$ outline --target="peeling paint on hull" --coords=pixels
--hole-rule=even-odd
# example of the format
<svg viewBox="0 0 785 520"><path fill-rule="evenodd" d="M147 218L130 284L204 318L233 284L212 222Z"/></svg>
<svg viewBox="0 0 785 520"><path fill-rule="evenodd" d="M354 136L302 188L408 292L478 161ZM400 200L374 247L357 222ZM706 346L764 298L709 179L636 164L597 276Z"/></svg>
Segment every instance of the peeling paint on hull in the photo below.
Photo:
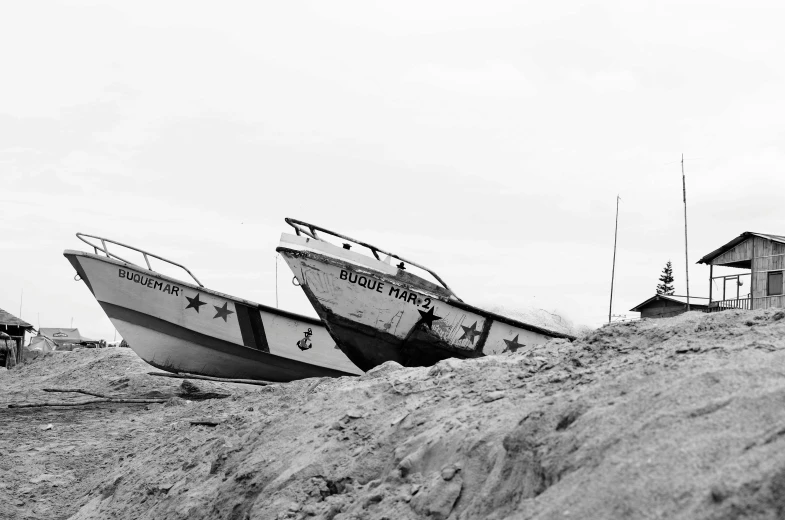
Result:
<svg viewBox="0 0 785 520"><path fill-rule="evenodd" d="M185 372L219 377L284 381L313 377L358 375L362 373L338 348L326 329L318 320L271 308L177 280L142 268L97 255L76 251L65 251L65 255L92 293L116 328L134 351L144 360L155 367L174 372ZM304 351L297 347L297 343L309 329L312 348Z"/></svg>
<svg viewBox="0 0 785 520"><path fill-rule="evenodd" d="M408 273L404 273L383 262L368 258L358 259L358 254L313 238L283 234L278 249L294 273L308 298L337 344L358 367L367 370L391 359L405 366L427 366L449 357L468 358L520 349L543 343L555 337L573 339L568 336L485 311L451 298L446 290Z"/></svg>

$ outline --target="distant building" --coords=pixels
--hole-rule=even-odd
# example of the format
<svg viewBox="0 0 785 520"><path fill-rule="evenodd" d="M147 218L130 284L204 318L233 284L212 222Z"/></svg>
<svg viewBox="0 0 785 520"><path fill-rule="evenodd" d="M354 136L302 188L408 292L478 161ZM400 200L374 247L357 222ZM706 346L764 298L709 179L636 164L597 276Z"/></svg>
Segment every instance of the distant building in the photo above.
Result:
<svg viewBox="0 0 785 520"><path fill-rule="evenodd" d="M734 308L745 309L785 308L785 236L773 235L751 232L745 232L701 259L697 262L710 266L709 285L709 312ZM736 274L714 277L713 272L714 266L724 266L742 270Z"/></svg>
<svg viewBox="0 0 785 520"><path fill-rule="evenodd" d="M33 326L8 312L0 308L0 331L11 337L3 341L12 341L16 343L15 347L15 351L17 358L17 362L21 361L20 356L22 350L22 346L24 342L24 333L34 330Z"/></svg>
<svg viewBox="0 0 785 520"><path fill-rule="evenodd" d="M40 334L50 339L61 349L67 345L74 345L97 346L100 341L83 337L77 328L40 328Z"/></svg>
<svg viewBox="0 0 785 520"><path fill-rule="evenodd" d="M687 311L686 297L660 294L652 297L631 309L631 311L641 313L641 318L661 318L672 317L683 313ZM690 297L690 310L695 311L706 312L709 306L704 303L697 304L695 297Z"/></svg>

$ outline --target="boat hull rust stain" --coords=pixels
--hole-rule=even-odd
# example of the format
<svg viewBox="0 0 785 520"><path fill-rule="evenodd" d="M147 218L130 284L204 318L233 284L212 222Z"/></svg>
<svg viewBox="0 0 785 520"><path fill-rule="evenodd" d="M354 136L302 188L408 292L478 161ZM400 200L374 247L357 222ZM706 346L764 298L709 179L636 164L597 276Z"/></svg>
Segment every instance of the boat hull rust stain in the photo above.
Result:
<svg viewBox="0 0 785 520"><path fill-rule="evenodd" d="M391 271L388 265L380 261L378 270L374 268L373 259L364 259L362 265L342 256L342 250L331 244L304 237L283 234L278 250L300 281L303 290L337 344L359 368L366 370L386 361L393 360L405 366L427 366L449 357L467 358L518 350L546 342L555 337L573 339L568 335L550 331L476 308L450 297L424 280L422 284L417 284L418 277L407 273Z"/></svg>
<svg viewBox="0 0 785 520"><path fill-rule="evenodd" d="M220 377L288 381L311 377L357 375L362 373L338 348L327 330L318 320L271 308L168 277L152 271L101 256L77 251L66 251L64 255L74 267L121 335L141 358L153 366L174 372L185 372ZM297 347L297 343L310 328L311 348L304 351Z"/></svg>

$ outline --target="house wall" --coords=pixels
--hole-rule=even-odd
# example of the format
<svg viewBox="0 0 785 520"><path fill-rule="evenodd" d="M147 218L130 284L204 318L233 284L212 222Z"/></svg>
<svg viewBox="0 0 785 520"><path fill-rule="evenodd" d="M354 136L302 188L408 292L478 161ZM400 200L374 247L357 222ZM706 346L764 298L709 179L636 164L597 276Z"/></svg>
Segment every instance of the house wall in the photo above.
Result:
<svg viewBox="0 0 785 520"><path fill-rule="evenodd" d="M738 244L731 249L723 253L711 261L710 263L716 265L723 265L752 259L753 242L752 239L748 239ZM752 237L757 240L763 240L757 237Z"/></svg>
<svg viewBox="0 0 785 520"><path fill-rule="evenodd" d="M659 300L651 303L641 310L641 318L663 318L675 316L686 312L686 305L666 300Z"/></svg>
<svg viewBox="0 0 785 520"><path fill-rule="evenodd" d="M774 307L781 308L785 308L785 295L775 296L767 296L767 273L771 271L776 271L785 270L785 244L775 242L759 237L754 237L754 251L752 285L753 309L769 308ZM781 289L785 290L785 286Z"/></svg>
<svg viewBox="0 0 785 520"><path fill-rule="evenodd" d="M640 310L640 318L664 318L676 316L685 312L686 312L686 304L661 299L653 301ZM705 312L707 309L707 305L693 304L692 301L690 307L691 311L698 311Z"/></svg>
<svg viewBox="0 0 785 520"><path fill-rule="evenodd" d="M0 331L1 331L7 334L12 338L8 342L15 342L16 346L16 362L21 362L22 347L25 340L25 328L15 325L2 324L0 327Z"/></svg>
<svg viewBox="0 0 785 520"><path fill-rule="evenodd" d="M8 369L13 368L17 363L17 343L13 338L9 340L0 339L0 367Z"/></svg>

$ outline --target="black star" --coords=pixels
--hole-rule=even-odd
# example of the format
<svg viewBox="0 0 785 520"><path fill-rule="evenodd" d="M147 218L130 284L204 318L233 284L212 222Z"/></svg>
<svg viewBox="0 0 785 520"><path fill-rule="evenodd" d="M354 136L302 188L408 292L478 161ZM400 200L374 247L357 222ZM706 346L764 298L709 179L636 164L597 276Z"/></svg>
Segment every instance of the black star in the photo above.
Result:
<svg viewBox="0 0 785 520"><path fill-rule="evenodd" d="M194 298L186 297L189 303L186 309L193 308L195 309L198 314L201 305L206 305L206 303L200 301L200 296L197 292L197 294Z"/></svg>
<svg viewBox="0 0 785 520"><path fill-rule="evenodd" d="M477 322L476 322L470 327L468 327L461 325L464 331L463 335L459 339L459 341L464 339L468 339L472 345L474 342L475 336L479 335L482 331L476 330Z"/></svg>
<svg viewBox="0 0 785 520"><path fill-rule="evenodd" d="M224 303L223 307L220 307L213 305L216 311L216 314L213 319L220 317L226 322L229 315L235 312L227 309L228 303Z"/></svg>
<svg viewBox="0 0 785 520"><path fill-rule="evenodd" d="M432 325L433 321L440 320L443 318L434 315L435 308L431 307L427 312L417 309L421 316L420 322L427 325L432 331Z"/></svg>
<svg viewBox="0 0 785 520"><path fill-rule="evenodd" d="M504 339L503 341L506 343L507 347L504 352L518 352L516 351L526 345L518 343L518 339L519 335L516 335L512 340L508 340Z"/></svg>

